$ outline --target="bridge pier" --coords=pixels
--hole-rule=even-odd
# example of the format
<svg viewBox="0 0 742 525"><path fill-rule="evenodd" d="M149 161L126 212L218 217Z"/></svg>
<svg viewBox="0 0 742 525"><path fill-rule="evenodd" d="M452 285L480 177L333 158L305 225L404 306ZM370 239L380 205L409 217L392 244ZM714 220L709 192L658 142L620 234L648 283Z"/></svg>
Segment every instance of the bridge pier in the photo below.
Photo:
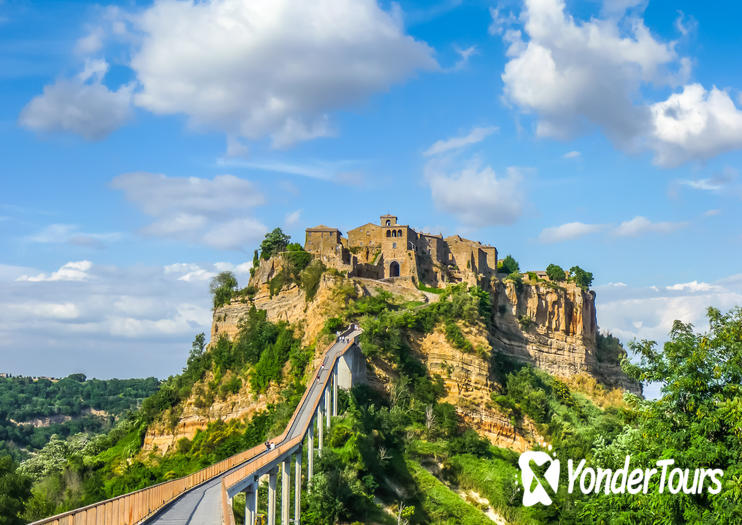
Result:
<svg viewBox="0 0 742 525"><path fill-rule="evenodd" d="M318 452L321 457L322 454L323 445L324 425L324 411L323 407L324 403L324 399L321 399L319 405L317 424L318 432Z"/></svg>
<svg viewBox="0 0 742 525"><path fill-rule="evenodd" d="M314 454L314 426L316 417L312 416L309 423L307 441L308 439L307 462L307 486L310 487L313 474Z"/></svg>
<svg viewBox="0 0 742 525"><path fill-rule="evenodd" d="M277 473L277 469L275 468L270 471L269 476L268 499L268 521L267 525L276 525L276 493Z"/></svg>
<svg viewBox="0 0 742 525"><path fill-rule="evenodd" d="M287 456L281 463L281 524L289 524L290 504L291 497L290 492L290 463L291 457Z"/></svg>
<svg viewBox="0 0 742 525"><path fill-rule="evenodd" d="M258 507L258 495L257 484L250 485L244 492L245 494L245 525L255 525L256 515Z"/></svg>
<svg viewBox="0 0 742 525"><path fill-rule="evenodd" d="M302 448L300 446L294 456L295 458L295 490L294 513L294 525L300 525L301 505L302 475Z"/></svg>
<svg viewBox="0 0 742 525"><path fill-rule="evenodd" d="M326 422L327 430L329 431L331 423L331 402L332 392L329 385L325 388L325 408Z"/></svg>
<svg viewBox="0 0 742 525"><path fill-rule="evenodd" d="M333 369L332 380L333 395L332 414L333 416L337 416L338 396L338 369L337 363Z"/></svg>

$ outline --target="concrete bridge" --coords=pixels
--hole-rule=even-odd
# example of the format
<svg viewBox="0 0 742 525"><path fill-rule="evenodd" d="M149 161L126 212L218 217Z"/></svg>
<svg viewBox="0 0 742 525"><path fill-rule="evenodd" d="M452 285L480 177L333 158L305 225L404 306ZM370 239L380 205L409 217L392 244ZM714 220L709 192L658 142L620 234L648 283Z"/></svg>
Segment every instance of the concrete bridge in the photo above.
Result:
<svg viewBox="0 0 742 525"><path fill-rule="evenodd" d="M301 509L302 474L309 483L313 474L315 447L318 454L322 453L325 431L329 429L332 416L337 415L338 389L349 389L356 382L365 378L365 361L356 341L362 330L352 325L340 334L324 354L321 366L316 370L284 432L270 441L270 446L259 445L188 476L35 522L31 525L133 525L137 524L176 525L235 525L231 503L235 495L244 492L246 497L245 525L254 525L259 512L267 515L269 525L276 525L277 482L279 469L281 474L281 524L295 523L301 525ZM268 509L259 509L258 486L261 478L268 478ZM293 510L291 503L291 487L292 469L294 486ZM307 453L306 468L301 464L304 447Z"/></svg>

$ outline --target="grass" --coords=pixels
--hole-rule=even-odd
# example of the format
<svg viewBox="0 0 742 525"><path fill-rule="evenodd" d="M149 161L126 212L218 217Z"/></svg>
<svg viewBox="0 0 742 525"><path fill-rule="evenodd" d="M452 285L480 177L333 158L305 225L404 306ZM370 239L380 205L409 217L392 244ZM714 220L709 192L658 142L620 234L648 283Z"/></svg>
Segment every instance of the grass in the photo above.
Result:
<svg viewBox="0 0 742 525"><path fill-rule="evenodd" d="M427 522L436 523L470 525L491 524L490 520L478 509L462 500L460 496L453 492L443 483L430 473L416 461L408 458L406 462L408 469L420 490L419 495L423 511L427 514Z"/></svg>
<svg viewBox="0 0 742 525"><path fill-rule="evenodd" d="M417 286L419 290L426 292L434 293L436 294L440 294L444 293L445 289L444 288L430 287L418 282Z"/></svg>

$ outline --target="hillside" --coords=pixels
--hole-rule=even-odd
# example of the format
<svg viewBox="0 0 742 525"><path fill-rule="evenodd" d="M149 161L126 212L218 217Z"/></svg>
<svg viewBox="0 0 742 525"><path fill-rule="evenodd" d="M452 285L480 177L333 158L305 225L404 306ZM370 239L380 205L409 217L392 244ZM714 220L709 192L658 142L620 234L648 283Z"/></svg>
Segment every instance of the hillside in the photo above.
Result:
<svg viewBox="0 0 742 525"><path fill-rule="evenodd" d="M328 451L318 462L315 489L306 495L306 523L328 523L366 519L372 522L395 522L399 512L411 523L451 522L485 523L492 519L527 523L542 517L536 510L521 508L514 479L517 452L546 443L587 453L598 430L608 439L621 430L627 410L619 387L640 391L617 367L624 351L614 340L598 335L593 294L572 281L554 283L536 274L497 273L477 287L460 281L438 288L416 285L409 279L383 280L346 276L295 245L259 259L250 283L240 290L232 275L222 274L213 281L214 317L209 345L202 334L196 337L183 373L168 379L142 407L105 436L84 440L53 441L19 469L35 482L24 516L30 520L121 494L195 471L280 433L304 390L308 373L336 331L354 321L362 326L361 347L367 359L368 382L341 397L340 416L327 439Z"/></svg>
<svg viewBox="0 0 742 525"><path fill-rule="evenodd" d="M80 432L97 433L109 430L116 418L127 411L137 408L144 398L151 396L159 387L159 381L155 378L142 379L110 380L87 379L83 374L74 374L62 379L21 377L0 377L0 454L5 451L19 459L28 457L28 453L41 449L53 434L63 438Z"/></svg>

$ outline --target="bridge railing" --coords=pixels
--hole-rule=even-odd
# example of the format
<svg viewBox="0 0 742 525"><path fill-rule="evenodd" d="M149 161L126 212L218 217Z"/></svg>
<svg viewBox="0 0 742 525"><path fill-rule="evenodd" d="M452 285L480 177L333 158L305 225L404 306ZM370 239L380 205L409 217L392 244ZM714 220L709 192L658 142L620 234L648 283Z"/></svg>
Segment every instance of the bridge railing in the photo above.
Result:
<svg viewBox="0 0 742 525"><path fill-rule="evenodd" d="M261 444L184 477L162 483L84 507L66 512L34 522L29 525L135 525L152 516L166 505L195 487L202 484L255 457L265 451L265 446ZM319 370L317 370L310 381L296 410L282 434L276 437L274 441L283 441L298 414ZM222 498L226 498L225 486L222 482L223 494ZM285 448L282 446L275 449L277 453ZM323 359L333 344L323 353ZM342 333L350 334L351 328ZM343 351L350 347L351 342Z"/></svg>

